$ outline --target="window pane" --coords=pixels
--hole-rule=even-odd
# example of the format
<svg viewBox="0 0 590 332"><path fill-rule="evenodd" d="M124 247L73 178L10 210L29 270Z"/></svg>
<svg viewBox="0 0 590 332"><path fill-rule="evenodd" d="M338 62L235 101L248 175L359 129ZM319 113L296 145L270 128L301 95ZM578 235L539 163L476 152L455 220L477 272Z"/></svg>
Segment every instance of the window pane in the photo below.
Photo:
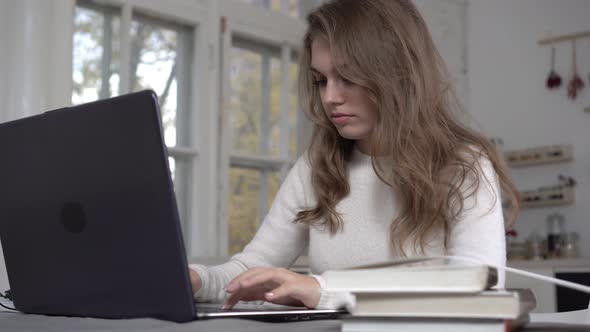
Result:
<svg viewBox="0 0 590 332"><path fill-rule="evenodd" d="M232 167L230 170L230 199L229 244L228 253L234 254L242 250L251 240L258 229L261 221L272 205L281 183L280 173L277 171L265 171L249 168ZM265 210L262 214L260 213L262 192L261 185L263 176L267 176L267 193Z"/></svg>
<svg viewBox="0 0 590 332"><path fill-rule="evenodd" d="M231 87L230 98L230 120L233 133L233 147L235 151L258 154L260 150L261 111L262 107L262 82L261 78L262 64L262 56L254 52L235 47L232 47L231 58L230 83Z"/></svg>
<svg viewBox="0 0 590 332"><path fill-rule="evenodd" d="M272 205L272 204L280 186L281 182L280 172L276 171L269 171L268 174L269 174L268 185L268 195L267 210L269 210Z"/></svg>
<svg viewBox="0 0 590 332"><path fill-rule="evenodd" d="M270 9L274 11L280 11L281 5L281 0L240 0L245 3L246 3L262 8Z"/></svg>
<svg viewBox="0 0 590 332"><path fill-rule="evenodd" d="M190 159L170 157L168 159L177 203L183 236L186 244L191 242L186 231L188 221L189 223L188 216L187 203L186 198L188 198L187 192L189 189L189 175L191 163Z"/></svg>
<svg viewBox="0 0 590 332"><path fill-rule="evenodd" d="M288 0L288 12L289 16L296 18L301 17L300 10L300 1L302 0Z"/></svg>
<svg viewBox="0 0 590 332"><path fill-rule="evenodd" d="M276 157L281 156L281 131L290 129L281 127L281 62L277 55L279 51L264 47L258 51L233 46L232 51L230 78L230 87L231 85L229 108L231 125L233 132L233 150L236 152Z"/></svg>
<svg viewBox="0 0 590 332"><path fill-rule="evenodd" d="M171 157L168 158L169 166L170 170L172 179L176 185L175 173L176 167L176 162L175 158Z"/></svg>
<svg viewBox="0 0 590 332"><path fill-rule="evenodd" d="M179 64L180 39L187 37L182 35L191 34L190 30L182 27L176 28L162 25L152 20L144 20L140 18L133 20L131 27L130 75L131 80L130 85L133 92L145 89L152 89L158 94L162 115L162 119L166 146L177 146L177 129L178 97L179 85L177 71L182 69L190 73L190 68L177 68L181 66L188 67L189 60Z"/></svg>
<svg viewBox="0 0 590 332"><path fill-rule="evenodd" d="M280 107L281 101L281 60L276 58L271 58L270 63L271 70L270 71L271 76L270 93L270 107L269 126L270 130L269 132L270 136L269 145L269 155L277 157L281 155L281 111ZM261 139L269 139L264 137Z"/></svg>
<svg viewBox="0 0 590 332"><path fill-rule="evenodd" d="M233 167L230 170L230 193L229 216L229 254L233 254L241 251L246 244L248 244L254 235L259 225L260 215L259 211L261 172L258 170L245 168Z"/></svg>
<svg viewBox="0 0 590 332"><path fill-rule="evenodd" d="M299 10L300 0L240 0L242 2L247 3L253 5L257 7L264 8L279 12L281 11L281 1L287 1L287 12L289 16L296 18L300 16Z"/></svg>
<svg viewBox="0 0 590 332"><path fill-rule="evenodd" d="M292 159L296 159L298 155L298 143L299 139L298 134L298 120L300 111L298 104L298 95L297 91L298 87L298 78L299 66L295 63L291 63L289 67L290 82L289 89L289 97L288 95L289 105L289 155Z"/></svg>
<svg viewBox="0 0 590 332"><path fill-rule="evenodd" d="M75 8L74 21L73 50L73 83L72 104L79 104L118 95L119 85L119 29L120 21L119 16L115 15L115 11L107 7L88 8L78 6Z"/></svg>

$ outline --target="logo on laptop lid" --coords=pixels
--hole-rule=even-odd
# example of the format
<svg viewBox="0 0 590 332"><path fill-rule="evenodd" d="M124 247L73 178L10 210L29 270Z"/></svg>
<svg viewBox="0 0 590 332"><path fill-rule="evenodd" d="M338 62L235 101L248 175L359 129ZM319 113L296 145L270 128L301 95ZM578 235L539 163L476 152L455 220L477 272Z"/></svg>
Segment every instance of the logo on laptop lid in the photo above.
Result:
<svg viewBox="0 0 590 332"><path fill-rule="evenodd" d="M66 231L73 233L81 233L85 229L86 225L86 218L83 207L80 203L74 202L68 202L63 205L61 212L61 221Z"/></svg>

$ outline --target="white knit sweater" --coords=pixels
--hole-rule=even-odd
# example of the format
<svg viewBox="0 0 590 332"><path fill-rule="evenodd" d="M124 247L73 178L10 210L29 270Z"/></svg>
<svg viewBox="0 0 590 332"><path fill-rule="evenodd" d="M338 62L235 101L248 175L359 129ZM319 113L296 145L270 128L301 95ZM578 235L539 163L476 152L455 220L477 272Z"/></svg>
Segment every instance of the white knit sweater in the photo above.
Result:
<svg viewBox="0 0 590 332"><path fill-rule="evenodd" d="M333 235L328 229L292 223L297 213L303 209L315 206L310 176L311 172L308 160L304 157L300 157L282 184L270 210L254 238L242 251L231 258L227 263L211 267L195 264L189 266L200 275L204 286L193 295L197 301L222 301L226 296L223 287L236 276L252 267L290 267L307 248L310 270L323 288L318 308L332 308L350 305L352 300L349 294L325 292L323 279L319 275L328 270L385 261L400 257L390 247L389 226L399 210L394 194L391 189L379 179L373 170L370 157L355 149L351 160L348 164L348 178L350 185L350 194L337 204L336 208L344 222L343 230ZM483 175L478 192L464 203L464 210L460 219L452 226L447 250L443 244L443 233L431 239L427 245L425 255L454 255L470 257L485 263L502 266L506 264L504 222L496 175L489 160L482 160ZM504 287L504 273L499 270L499 289ZM417 255L409 248L404 248L409 257Z"/></svg>

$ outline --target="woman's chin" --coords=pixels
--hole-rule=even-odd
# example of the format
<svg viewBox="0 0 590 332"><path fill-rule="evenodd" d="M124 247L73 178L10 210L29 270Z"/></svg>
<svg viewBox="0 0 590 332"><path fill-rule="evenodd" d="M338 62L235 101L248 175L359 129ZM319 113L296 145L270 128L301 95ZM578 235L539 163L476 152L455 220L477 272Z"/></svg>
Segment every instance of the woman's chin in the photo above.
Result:
<svg viewBox="0 0 590 332"><path fill-rule="evenodd" d="M341 136L346 139L353 140L360 140L368 136L367 134L352 130L345 130L348 128L339 128L338 131L340 135Z"/></svg>

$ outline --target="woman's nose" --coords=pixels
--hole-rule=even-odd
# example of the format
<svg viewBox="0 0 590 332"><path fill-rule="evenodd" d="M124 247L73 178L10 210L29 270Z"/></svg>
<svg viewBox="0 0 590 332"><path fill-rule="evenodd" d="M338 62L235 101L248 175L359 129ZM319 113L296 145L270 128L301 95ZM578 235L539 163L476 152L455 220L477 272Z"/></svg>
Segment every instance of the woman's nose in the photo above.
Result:
<svg viewBox="0 0 590 332"><path fill-rule="evenodd" d="M338 82L330 81L328 81L326 87L324 95L324 100L326 103L335 104L339 104L343 103L344 100L341 86L339 86Z"/></svg>

